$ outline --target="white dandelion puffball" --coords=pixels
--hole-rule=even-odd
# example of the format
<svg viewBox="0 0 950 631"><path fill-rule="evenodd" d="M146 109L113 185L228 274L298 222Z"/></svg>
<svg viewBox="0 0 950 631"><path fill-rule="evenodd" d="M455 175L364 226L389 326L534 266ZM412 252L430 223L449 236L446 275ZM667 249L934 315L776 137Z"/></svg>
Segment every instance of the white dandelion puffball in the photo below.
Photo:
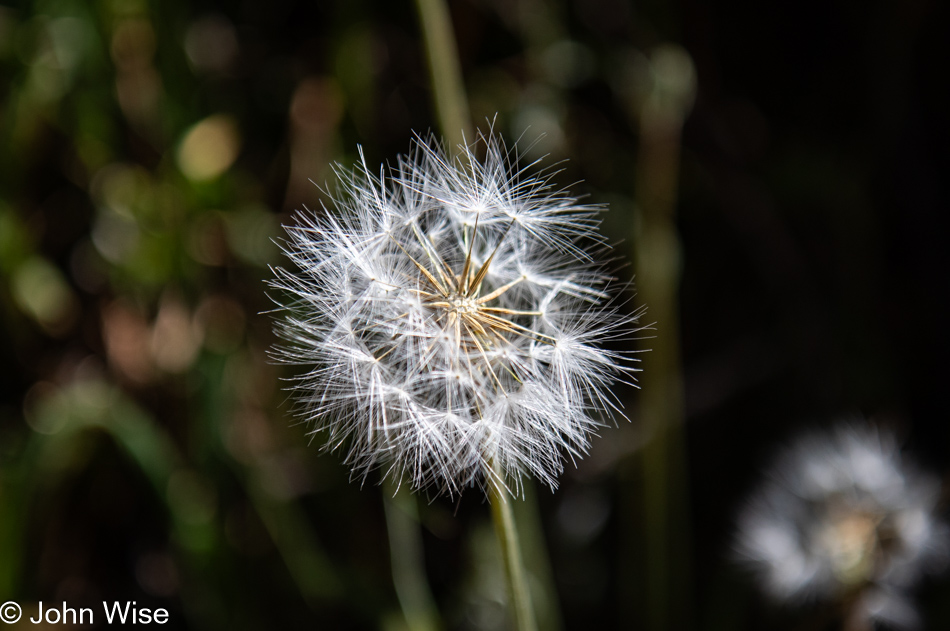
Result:
<svg viewBox="0 0 950 631"><path fill-rule="evenodd" d="M281 316L275 330L283 342L273 355L282 362L310 367L295 379L299 415L325 436L327 449L347 449L346 462L361 476L378 467L398 481L405 475L414 487L454 494L473 484L516 492L524 473L554 487L565 458L582 457L596 428L619 413L620 402L610 388L616 380L632 380L633 357L601 347L603 342L632 334L639 314L624 316L611 303L606 290L609 278L590 253L605 250L597 229L599 208L584 205L549 184L549 175L530 176L514 167L518 158L493 136L483 136L454 160L447 159L435 142L416 139L412 153L374 176L363 161L354 171L337 170L342 189L329 210L297 212L282 248L296 270L274 269L273 287Z"/></svg>
<svg viewBox="0 0 950 631"><path fill-rule="evenodd" d="M905 593L923 574L941 569L950 557L950 538L947 526L935 516L941 490L939 480L920 473L902 458L895 436L885 431L855 424L842 426L830 434L810 435L800 440L779 459L769 479L750 500L740 517L737 547L741 559L762 578L765 589L778 600L795 602L807 599L854 599L850 616L902 627L916 626L915 610Z"/></svg>

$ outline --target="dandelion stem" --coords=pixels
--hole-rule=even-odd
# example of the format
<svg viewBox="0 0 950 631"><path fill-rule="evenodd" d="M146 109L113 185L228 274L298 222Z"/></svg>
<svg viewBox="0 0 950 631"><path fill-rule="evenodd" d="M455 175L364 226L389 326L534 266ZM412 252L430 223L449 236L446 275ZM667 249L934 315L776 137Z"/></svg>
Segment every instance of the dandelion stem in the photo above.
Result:
<svg viewBox="0 0 950 631"><path fill-rule="evenodd" d="M501 547L509 590L511 609L517 631L536 631L537 627L526 578L520 543L511 504L512 499L505 496L503 487L492 485L491 508L496 535ZM496 475L503 475L497 464L492 464Z"/></svg>

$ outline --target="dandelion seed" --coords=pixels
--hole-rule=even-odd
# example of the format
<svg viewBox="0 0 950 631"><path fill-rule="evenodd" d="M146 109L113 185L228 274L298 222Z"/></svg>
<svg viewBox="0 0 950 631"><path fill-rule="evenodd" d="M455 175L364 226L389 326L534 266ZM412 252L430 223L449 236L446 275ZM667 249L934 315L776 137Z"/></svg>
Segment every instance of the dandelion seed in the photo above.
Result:
<svg viewBox="0 0 950 631"><path fill-rule="evenodd" d="M624 316L610 300L607 288L609 278L593 256L605 248L598 232L597 207L587 206L551 186L548 174L532 176L513 168L518 158L490 134L450 161L433 141L416 140L412 154L374 176L363 160L354 171L338 170L342 191L331 210L298 212L282 249L296 269L274 268L272 283L282 316L275 329L284 342L273 352L276 360L311 368L294 379L301 418L313 424L313 433L324 433L328 449L345 448L354 473L363 476L378 466L398 481L407 475L413 486L454 494L473 484L518 492L521 476L528 474L554 488L565 459L585 455L593 431L620 413L620 401L610 388L616 380L632 381L635 358L601 345L635 332L639 313Z"/></svg>
<svg viewBox="0 0 950 631"><path fill-rule="evenodd" d="M939 570L950 558L950 531L935 515L940 492L939 480L917 472L911 464L903 462L895 437L884 431L848 425L829 435L810 435L793 446L775 466L770 480L754 495L739 518L738 552L741 559L762 578L765 589L777 600L796 603L807 599L834 600L847 605L848 628L869 628L872 621L910 628L917 624L917 615L905 592L926 572Z"/></svg>

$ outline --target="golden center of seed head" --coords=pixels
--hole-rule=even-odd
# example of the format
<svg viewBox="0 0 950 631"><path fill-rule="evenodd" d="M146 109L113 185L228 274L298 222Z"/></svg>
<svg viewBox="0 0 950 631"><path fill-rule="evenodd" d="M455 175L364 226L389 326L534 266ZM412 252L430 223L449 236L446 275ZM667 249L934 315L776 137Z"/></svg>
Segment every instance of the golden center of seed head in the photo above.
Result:
<svg viewBox="0 0 950 631"><path fill-rule="evenodd" d="M478 313L479 309L479 304L475 298L458 294L448 296L446 301L450 306L448 307L458 315L474 315Z"/></svg>
<svg viewBox="0 0 950 631"><path fill-rule="evenodd" d="M499 393L506 394L494 365L500 360L491 357L490 350L513 344L516 338L525 338L550 345L552 338L516 322L517 318L524 316L539 316L540 312L526 311L491 305L491 303L525 280L523 275L483 294L482 287L493 261L514 221L508 225L492 252L480 265L473 260L472 249L478 233L477 219L471 233L467 239L466 254L460 270L453 269L439 253L439 248L421 231L413 226L413 233L423 256L415 257L391 235L394 243L413 264L419 274L419 287L414 290L426 305L438 311L435 320L459 347L469 353L473 353L481 360L468 364L468 371L477 370L489 374ZM513 367L503 363L499 368L521 382Z"/></svg>
<svg viewBox="0 0 950 631"><path fill-rule="evenodd" d="M859 511L849 512L833 511L831 517L822 534L822 541L833 562L833 571L841 582L848 585L856 585L870 579L874 570L875 560L880 547L878 528L881 520L877 516Z"/></svg>

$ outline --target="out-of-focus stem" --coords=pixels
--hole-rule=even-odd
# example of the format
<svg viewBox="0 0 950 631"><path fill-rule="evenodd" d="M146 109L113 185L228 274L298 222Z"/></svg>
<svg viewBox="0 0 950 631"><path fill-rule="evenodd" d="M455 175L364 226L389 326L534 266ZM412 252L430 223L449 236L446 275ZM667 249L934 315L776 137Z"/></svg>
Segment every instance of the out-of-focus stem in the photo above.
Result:
<svg viewBox="0 0 950 631"><path fill-rule="evenodd" d="M321 543L316 537L300 507L292 503L276 499L260 485L259 472L242 470L235 466L235 474L244 478L243 483L252 505L283 559L303 598L312 606L317 607L329 600L339 599L343 594L340 581L327 558Z"/></svg>
<svg viewBox="0 0 950 631"><path fill-rule="evenodd" d="M461 75L461 70L449 12L443 0L415 0L423 33L435 103L442 133L451 151L466 138L472 139L470 114Z"/></svg>
<svg viewBox="0 0 950 631"><path fill-rule="evenodd" d="M395 590L408 627L412 631L435 631L441 628L439 616L425 575L423 543L419 526L416 499L403 488L398 489L395 483L388 478L384 487L384 504L390 548L391 566Z"/></svg>
<svg viewBox="0 0 950 631"><path fill-rule="evenodd" d="M262 461L240 463L229 455L220 430L235 413L234 403L237 398L225 374L226 358L208 356L198 365L207 382L219 386L203 390L201 421L193 424L194 431L203 433L200 443L214 444L229 465L235 478L240 481L255 512L268 533L303 598L310 606L317 608L329 601L353 595L343 587L342 578L332 566L320 541L299 504L276 497L262 484L265 477Z"/></svg>
<svg viewBox="0 0 950 631"><path fill-rule="evenodd" d="M636 264L638 296L649 308L658 330L650 352L644 356L641 378L640 417L647 440L642 452L647 616L649 629L659 631L686 626L684 618L689 610L688 515L686 460L683 424L684 412L682 376L680 362L678 293L680 278L680 249L674 221L680 161L680 135L683 122L691 107L695 88L693 65L687 53L678 47L668 45L657 48L651 55L652 88L639 105L640 152L635 179L639 219L636 237Z"/></svg>
<svg viewBox="0 0 950 631"><path fill-rule="evenodd" d="M508 584L511 609L517 631L536 631L537 627L524 567L519 538L511 504L512 499L505 496L504 491L492 485L491 503L493 520L497 538L501 547ZM503 476L503 472L495 465L496 475Z"/></svg>
<svg viewBox="0 0 950 631"><path fill-rule="evenodd" d="M538 627L547 631L560 631L563 627L553 572L548 555L540 514L537 485L530 479L523 481L523 493L522 500L512 504L513 514L519 530L521 547L525 567L530 569L534 587L531 593L532 597L533 610L536 614Z"/></svg>

